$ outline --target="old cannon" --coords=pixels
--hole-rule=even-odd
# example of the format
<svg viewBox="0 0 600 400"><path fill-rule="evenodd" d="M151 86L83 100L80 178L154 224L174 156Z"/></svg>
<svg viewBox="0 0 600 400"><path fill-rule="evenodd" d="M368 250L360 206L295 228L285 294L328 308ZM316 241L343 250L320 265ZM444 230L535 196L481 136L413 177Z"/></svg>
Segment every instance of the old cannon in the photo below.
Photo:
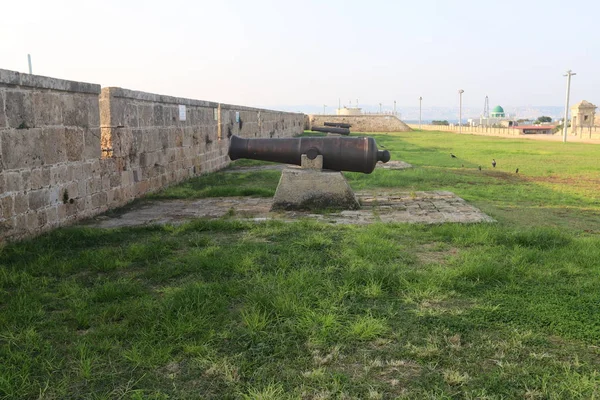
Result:
<svg viewBox="0 0 600 400"><path fill-rule="evenodd" d="M302 155L305 154L311 161L322 155L323 169L338 171L362 172L368 174L373 171L378 161L386 162L390 160L390 153L386 150L378 150L375 140L369 137L309 137L265 139L260 138L252 139L245 139L232 135L228 154L231 160L243 158L297 165L302 165Z"/></svg>
<svg viewBox="0 0 600 400"><path fill-rule="evenodd" d="M336 122L324 122L324 126L330 127L349 128L352 126L352 125L348 123Z"/></svg>
<svg viewBox="0 0 600 400"><path fill-rule="evenodd" d="M311 131L319 132L332 133L340 134L344 135L348 135L351 133L350 132L349 128L338 127L324 126L323 127L317 126L311 126Z"/></svg>

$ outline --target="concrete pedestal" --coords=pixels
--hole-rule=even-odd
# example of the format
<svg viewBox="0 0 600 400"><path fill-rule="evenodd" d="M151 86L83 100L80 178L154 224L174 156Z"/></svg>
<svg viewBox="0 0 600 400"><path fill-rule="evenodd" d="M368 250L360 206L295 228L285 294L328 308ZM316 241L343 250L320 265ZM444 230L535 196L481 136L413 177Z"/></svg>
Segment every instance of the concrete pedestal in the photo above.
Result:
<svg viewBox="0 0 600 400"><path fill-rule="evenodd" d="M316 169L307 169L287 168L282 171L281 178L273 200L272 210L296 210L359 209L360 205L354 193L341 172L333 171L324 171Z"/></svg>

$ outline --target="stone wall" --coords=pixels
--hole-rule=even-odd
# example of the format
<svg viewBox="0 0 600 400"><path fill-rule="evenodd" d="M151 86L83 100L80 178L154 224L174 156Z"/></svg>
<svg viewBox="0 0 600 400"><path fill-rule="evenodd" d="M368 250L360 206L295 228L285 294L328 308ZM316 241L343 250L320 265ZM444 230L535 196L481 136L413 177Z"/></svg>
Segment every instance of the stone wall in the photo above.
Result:
<svg viewBox="0 0 600 400"><path fill-rule="evenodd" d="M88 217L125 204L135 198L191 177L223 168L230 162L227 156L228 137L234 134L245 137L282 137L303 133L304 115L165 96L116 88L102 88L98 85L57 79L0 70L0 241L29 236Z"/></svg>
<svg viewBox="0 0 600 400"><path fill-rule="evenodd" d="M231 134L246 137L284 137L303 133L304 114L293 114L218 103L159 95L117 88L103 88L100 100L103 162L110 165L105 176L111 183L106 192L108 207L122 205L142 195L202 173L212 172L227 166L230 161L227 154Z"/></svg>
<svg viewBox="0 0 600 400"><path fill-rule="evenodd" d="M100 192L100 122L98 106L99 85L61 80L0 70L0 149L1 153L0 174L0 241L5 238L19 237L49 229L91 214L92 196Z"/></svg>
<svg viewBox="0 0 600 400"><path fill-rule="evenodd" d="M348 123L352 125L350 129L351 132L400 132L411 131L411 128L394 115L309 115L309 126L307 129L311 126L323 126L325 122L335 122Z"/></svg>

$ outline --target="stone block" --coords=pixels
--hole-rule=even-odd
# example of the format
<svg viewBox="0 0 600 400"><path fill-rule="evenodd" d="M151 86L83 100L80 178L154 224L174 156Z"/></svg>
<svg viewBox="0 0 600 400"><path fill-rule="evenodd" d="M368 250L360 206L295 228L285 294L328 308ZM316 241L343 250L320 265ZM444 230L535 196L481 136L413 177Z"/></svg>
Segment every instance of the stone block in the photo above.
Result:
<svg viewBox="0 0 600 400"><path fill-rule="evenodd" d="M164 106L159 104L155 104L153 107L153 125L157 127L164 126L165 123Z"/></svg>
<svg viewBox="0 0 600 400"><path fill-rule="evenodd" d="M281 178L273 200L272 210L313 210L336 209L358 209L360 206L356 197L341 172L310 170L293 168L287 168L282 171Z"/></svg>
<svg viewBox="0 0 600 400"><path fill-rule="evenodd" d="M27 229L28 231L33 233L34 232L38 229L38 218L36 213L32 212L26 214L27 216Z"/></svg>
<svg viewBox="0 0 600 400"><path fill-rule="evenodd" d="M100 192L102 189L102 179L99 177L95 177L93 178L88 180L87 183L86 194L91 195L89 194L94 194Z"/></svg>
<svg viewBox="0 0 600 400"><path fill-rule="evenodd" d="M51 175L52 167L50 166L46 166L42 168L42 186L45 187L50 185L51 183L52 178Z"/></svg>
<svg viewBox="0 0 600 400"><path fill-rule="evenodd" d="M23 191L27 191L31 190L31 178L30 180L31 174L31 170L27 169L28 170L23 170L21 171L21 175L22 185Z"/></svg>
<svg viewBox="0 0 600 400"><path fill-rule="evenodd" d="M41 141L37 143L37 147L41 147L43 164L55 164L67 161L66 146L65 131L65 127L46 127L42 129Z"/></svg>
<svg viewBox="0 0 600 400"><path fill-rule="evenodd" d="M47 225L48 221L47 212L44 210L42 210L37 213L38 225L40 227L44 227Z"/></svg>
<svg viewBox="0 0 600 400"><path fill-rule="evenodd" d="M73 217L77 212L78 210L77 205L74 201L73 203L68 203L59 205L64 208L64 211L65 219L69 219L69 217Z"/></svg>
<svg viewBox="0 0 600 400"><path fill-rule="evenodd" d="M58 207L56 206L57 207L52 207L46 210L47 224L51 226L54 226L58 224L58 213L57 211Z"/></svg>
<svg viewBox="0 0 600 400"><path fill-rule="evenodd" d="M5 110L8 127L22 130L35 127L35 124L33 108L32 93L23 91L7 91L5 94Z"/></svg>
<svg viewBox="0 0 600 400"><path fill-rule="evenodd" d="M22 130L8 130L0 133L3 151L2 159L3 158L7 169L15 169L40 167L44 165L44 147L43 132L41 128L36 129L30 129L26 131Z"/></svg>
<svg viewBox="0 0 600 400"><path fill-rule="evenodd" d="M16 235L20 236L21 235L25 235L27 232L27 216L24 214L19 214L14 218L15 222L14 223L15 230Z"/></svg>
<svg viewBox="0 0 600 400"><path fill-rule="evenodd" d="M89 194L87 191L88 185L88 181L82 179L77 181L78 191L78 193L80 197L84 197L88 195Z"/></svg>
<svg viewBox="0 0 600 400"><path fill-rule="evenodd" d="M86 178L84 174L84 171L83 164L77 163L78 164L73 164L69 167L72 169L72 175L74 180L78 181Z"/></svg>
<svg viewBox="0 0 600 400"><path fill-rule="evenodd" d="M100 159L101 157L100 132L100 128L88 128L83 130L83 160L96 159Z"/></svg>
<svg viewBox="0 0 600 400"><path fill-rule="evenodd" d="M60 165L57 170L58 172L57 178L59 184L64 184L71 181L70 170L69 166L65 165Z"/></svg>
<svg viewBox="0 0 600 400"><path fill-rule="evenodd" d="M16 215L24 213L29 209L28 199L27 195L21 192L14 194L13 200L14 200L13 206L14 214Z"/></svg>
<svg viewBox="0 0 600 400"><path fill-rule="evenodd" d="M154 106L151 104L141 104L137 106L138 116L138 121L139 127L150 127L154 126Z"/></svg>
<svg viewBox="0 0 600 400"><path fill-rule="evenodd" d="M66 153L67 161L79 161L83 160L84 146L84 133L83 129L75 127L69 127L65 129L65 135Z"/></svg>
<svg viewBox="0 0 600 400"><path fill-rule="evenodd" d="M69 199L75 199L80 197L79 193L79 189L78 182L71 182L66 186L65 190L67 191Z"/></svg>
<svg viewBox="0 0 600 400"><path fill-rule="evenodd" d="M36 168L29 171L31 172L30 177L30 187L32 190L36 190L41 188L44 186L42 178L42 169L40 168Z"/></svg>
<svg viewBox="0 0 600 400"><path fill-rule="evenodd" d="M5 191L8 192L19 192L24 190L22 181L21 172L3 172L6 180Z"/></svg>
<svg viewBox="0 0 600 400"><path fill-rule="evenodd" d="M38 190L32 191L28 193L28 202L30 210L37 210L46 207L49 203L49 191L46 189L42 189Z"/></svg>
<svg viewBox="0 0 600 400"><path fill-rule="evenodd" d="M61 100L63 123L65 126L80 127L89 127L88 106L86 96L82 95L64 94Z"/></svg>
<svg viewBox="0 0 600 400"><path fill-rule="evenodd" d="M0 129L5 128L7 123L5 109L4 92L0 90Z"/></svg>
<svg viewBox="0 0 600 400"><path fill-rule="evenodd" d="M101 179L102 179L102 191L106 191L110 189L110 176L108 175L103 175Z"/></svg>
<svg viewBox="0 0 600 400"><path fill-rule="evenodd" d="M100 127L101 123L100 122L100 113L99 100L98 96L94 96L86 95L85 98L87 104L88 122L88 126L91 128L95 128Z"/></svg>
<svg viewBox="0 0 600 400"><path fill-rule="evenodd" d="M139 128L138 109L134 103L128 102L125 104L124 125L125 127L134 128Z"/></svg>
<svg viewBox="0 0 600 400"><path fill-rule="evenodd" d="M35 126L56 125L62 125L62 100L60 95L56 93L46 92L33 92L33 102Z"/></svg>
<svg viewBox="0 0 600 400"><path fill-rule="evenodd" d="M108 201L107 195L105 192L101 192L95 194L91 196L92 206L94 208L99 208L107 205L107 199Z"/></svg>
<svg viewBox="0 0 600 400"><path fill-rule="evenodd" d="M19 85L20 83L20 73L19 73L15 71L0 69L0 83L4 84L13 85Z"/></svg>
<svg viewBox="0 0 600 400"><path fill-rule="evenodd" d="M13 204L14 201L12 196L8 195L1 198L0 197L0 201L1 215L3 219L8 219L13 217L14 215Z"/></svg>
<svg viewBox="0 0 600 400"><path fill-rule="evenodd" d="M64 193L61 186L53 186L48 189L48 204L51 206L55 206L60 203L62 203L64 199L63 200Z"/></svg>

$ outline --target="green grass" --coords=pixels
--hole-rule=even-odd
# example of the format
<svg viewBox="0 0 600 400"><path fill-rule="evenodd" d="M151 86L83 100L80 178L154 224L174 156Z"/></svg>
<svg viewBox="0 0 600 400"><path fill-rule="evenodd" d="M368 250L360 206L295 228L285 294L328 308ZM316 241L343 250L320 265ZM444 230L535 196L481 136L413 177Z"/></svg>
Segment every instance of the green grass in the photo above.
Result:
<svg viewBox="0 0 600 400"><path fill-rule="evenodd" d="M261 399L390 398L587 399L600 397L600 302L600 246L598 212L598 157L600 148L595 146L418 132L393 135L374 135L394 156L417 166L411 170L347 175L354 188L374 191L397 190L452 190L497 218L498 224L439 225L376 224L368 226L335 226L312 221L251 223L232 220L196 220L183 225L105 230L77 227L61 229L29 241L4 246L0 250L0 398L15 399L186 399ZM252 173L217 173L197 178L159 194L154 198L188 198L239 193L240 187L274 190L279 172L263 171ZM491 156L499 162L496 170L476 168ZM515 177L513 162L524 172Z"/></svg>

